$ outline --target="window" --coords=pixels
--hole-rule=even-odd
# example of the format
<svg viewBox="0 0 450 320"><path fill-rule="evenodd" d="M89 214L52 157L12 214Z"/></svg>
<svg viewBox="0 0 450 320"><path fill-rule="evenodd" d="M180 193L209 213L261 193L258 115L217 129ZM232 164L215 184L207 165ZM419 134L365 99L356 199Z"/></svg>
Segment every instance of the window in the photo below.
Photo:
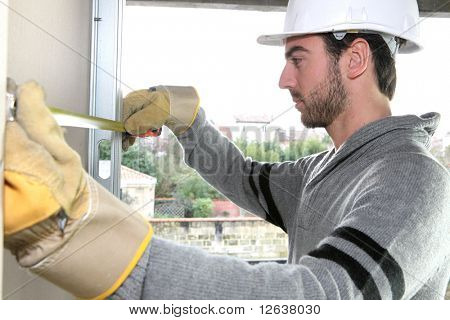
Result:
<svg viewBox="0 0 450 320"><path fill-rule="evenodd" d="M261 46L255 42L258 35L282 28L285 13L212 9L174 8L128 6L124 8L122 66L122 89L124 96L131 91L160 84L191 85L197 89L208 118L237 143L246 154L257 160L268 161L280 161L320 151L330 146L330 141L323 129L309 130L302 128L299 114L292 106L291 97L287 91L278 89L278 79L284 64L284 48ZM199 245L212 252L230 254L249 259L261 259L282 258L287 256L287 240L282 231L258 220L229 202L219 193L204 183L198 175L182 163L182 151L173 135L165 130L160 138L140 139L129 153L125 153L121 164L146 174L148 185L131 186L122 168L122 199L138 207L154 201L154 205L144 213L152 218L158 235L193 245ZM420 114L432 111L441 113L442 121L433 141L433 153L445 166L450 167L450 112L445 103L450 97L447 87L450 62L446 57L450 49L450 42L443 40L450 38L450 19L426 18L422 23L425 51L414 55L399 55L397 59L398 87L392 106L393 115ZM148 200L139 202L139 194L149 196ZM192 222L191 217L203 217L202 222ZM180 220L163 220L167 218L177 218ZM301 146L294 144L298 140Z"/></svg>
<svg viewBox="0 0 450 320"><path fill-rule="evenodd" d="M242 146L247 143L250 155L257 159L279 160L279 155L271 149L265 152L261 142L273 140L283 119L289 121L290 115L282 115L274 125L268 120L293 107L290 95L277 89L278 74L283 62L283 48L266 48L256 45L256 36L262 31L256 26L264 24L276 30L285 17L283 12L262 12L231 10L144 7L130 6L125 8L123 21L122 90L124 95L133 90L160 84L196 86L207 115L224 133ZM131 152L142 158L151 159L152 167L146 167L141 159L142 170L156 178L155 203L152 218L160 218L152 221L157 235L192 245L198 245L211 252L233 255L248 259L285 259L287 255L287 238L283 231L242 210L211 187L194 171L186 166L182 160L182 151L175 138L168 130L164 130L160 138L140 139ZM122 163L134 161L126 152ZM250 115L260 115L259 119L251 119ZM199 222L188 218L203 218ZM257 111L261 107L265 108L265 112Z"/></svg>

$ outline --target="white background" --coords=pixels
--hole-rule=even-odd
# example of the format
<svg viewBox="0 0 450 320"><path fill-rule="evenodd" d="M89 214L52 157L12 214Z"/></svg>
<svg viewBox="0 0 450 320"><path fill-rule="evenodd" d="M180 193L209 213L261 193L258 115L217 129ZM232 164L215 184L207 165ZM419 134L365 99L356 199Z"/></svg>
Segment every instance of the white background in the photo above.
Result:
<svg viewBox="0 0 450 320"><path fill-rule="evenodd" d="M213 119L217 125L234 125L234 115L243 113L276 116L293 105L289 91L278 89L279 76L284 65L284 48L280 47L263 46L256 43L256 39L260 34L280 32L283 27L284 13L213 9L195 9L127 6L124 12L123 54L122 61L123 90L125 94L134 89L146 88L158 84L195 86L200 94L202 107L206 110L208 118ZM398 83L396 95L392 103L392 111L394 115L409 114L421 114L432 111L440 112L442 116L441 124L435 136L442 136L450 130L450 18L423 18L420 24L422 31L422 38L425 50L416 54L397 56ZM297 110L292 109L272 123L284 127L294 126L301 127L300 116Z"/></svg>

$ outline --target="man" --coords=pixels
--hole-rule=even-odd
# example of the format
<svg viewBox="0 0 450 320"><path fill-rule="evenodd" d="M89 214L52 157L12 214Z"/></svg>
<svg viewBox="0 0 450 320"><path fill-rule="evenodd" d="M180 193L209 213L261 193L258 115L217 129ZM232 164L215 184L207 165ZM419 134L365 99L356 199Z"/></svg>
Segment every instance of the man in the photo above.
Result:
<svg viewBox="0 0 450 320"><path fill-rule="evenodd" d="M89 298L164 299L443 299L450 275L450 246L449 231L450 175L428 152L430 140L439 120L439 114L391 117L389 102L395 91L395 52L411 52L419 49L417 34L418 9L415 1L335 1L299 0L289 2L284 34L259 37L261 43L285 43L286 64L280 79L280 87L290 90L303 123L309 127L325 127L334 142L334 149L291 162L279 163L259 163L247 158L206 120L194 88L164 86L133 92L124 99L124 124L130 135L124 137L124 149L133 143L135 136L165 125L176 134L185 151L185 161L232 201L285 230L289 237L289 260L287 265L267 264L253 266L234 258L210 255L198 249L181 246L152 236L151 226L84 174L77 155L65 144L60 130L46 108L42 91L34 82L19 88L16 121L7 124L5 223L6 244L16 256L19 263L80 297Z"/></svg>

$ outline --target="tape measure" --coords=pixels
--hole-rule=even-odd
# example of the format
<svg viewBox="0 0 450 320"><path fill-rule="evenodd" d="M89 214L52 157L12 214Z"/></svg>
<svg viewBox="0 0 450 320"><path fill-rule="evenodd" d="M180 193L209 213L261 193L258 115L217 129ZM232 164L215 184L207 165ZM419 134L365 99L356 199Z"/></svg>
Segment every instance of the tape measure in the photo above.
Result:
<svg viewBox="0 0 450 320"><path fill-rule="evenodd" d="M49 109L59 125L65 127L71 127L104 130L126 133L126 130L122 122L83 114L62 109L54 107L49 107ZM15 95L12 93L6 93L5 99L7 115L7 121L14 121L16 109L15 100ZM137 136L140 137L156 137L160 135L162 130L161 128L153 130L151 129L145 133Z"/></svg>
<svg viewBox="0 0 450 320"><path fill-rule="evenodd" d="M60 126L82 128L105 130L126 133L123 123L119 121L115 121L98 117L92 116L87 115L65 110L54 107L49 107L50 110L55 118L57 122ZM150 129L145 133L141 135L138 135L138 137L156 137L160 135L162 130L161 128L154 130Z"/></svg>

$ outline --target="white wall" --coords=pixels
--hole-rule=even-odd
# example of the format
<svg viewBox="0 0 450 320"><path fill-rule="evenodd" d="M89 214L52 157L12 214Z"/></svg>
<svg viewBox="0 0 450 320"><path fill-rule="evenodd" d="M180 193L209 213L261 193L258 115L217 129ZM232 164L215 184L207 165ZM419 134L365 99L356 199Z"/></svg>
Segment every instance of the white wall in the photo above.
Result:
<svg viewBox="0 0 450 320"><path fill-rule="evenodd" d="M30 1L26 0L9 0L9 19L8 60L7 64L8 75L20 83L30 79L36 80L45 87L48 104L79 112L88 113L89 107L89 97L91 6L91 0L67 0L63 1L51 0ZM38 279L19 268L13 257L8 252L5 256L3 292L3 299L63 299L71 296L42 279ZM88 138L86 129L67 129L66 138L70 145L80 153L85 167L87 163Z"/></svg>

